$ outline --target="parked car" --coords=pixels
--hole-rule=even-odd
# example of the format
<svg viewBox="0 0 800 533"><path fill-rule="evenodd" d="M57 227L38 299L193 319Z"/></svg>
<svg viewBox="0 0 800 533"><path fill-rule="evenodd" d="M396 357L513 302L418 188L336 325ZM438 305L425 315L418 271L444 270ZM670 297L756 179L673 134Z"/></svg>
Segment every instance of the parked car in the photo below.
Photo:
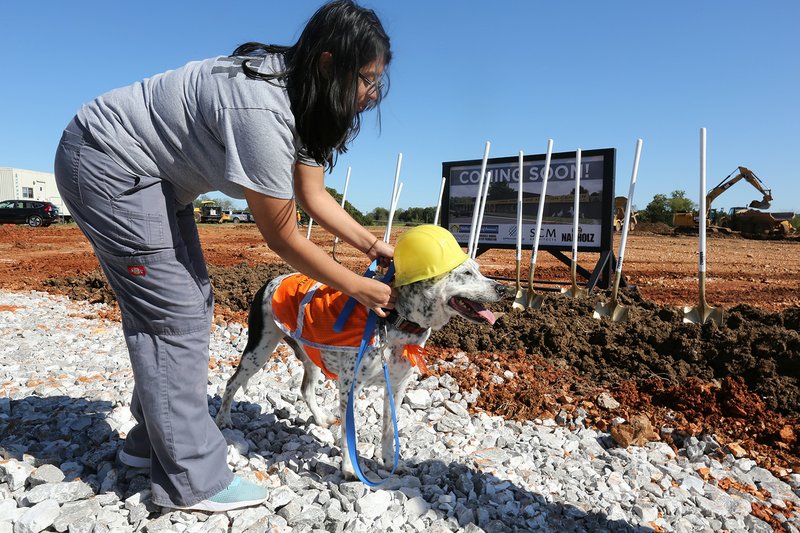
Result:
<svg viewBox="0 0 800 533"><path fill-rule="evenodd" d="M8 200L0 202L0 223L23 224L27 224L32 227L46 227L59 220L59 212L57 207L52 203L45 201L22 199L24 200Z"/></svg>
<svg viewBox="0 0 800 533"><path fill-rule="evenodd" d="M229 220L235 224L242 222L255 222L252 216L249 212L241 211L230 211L228 214Z"/></svg>

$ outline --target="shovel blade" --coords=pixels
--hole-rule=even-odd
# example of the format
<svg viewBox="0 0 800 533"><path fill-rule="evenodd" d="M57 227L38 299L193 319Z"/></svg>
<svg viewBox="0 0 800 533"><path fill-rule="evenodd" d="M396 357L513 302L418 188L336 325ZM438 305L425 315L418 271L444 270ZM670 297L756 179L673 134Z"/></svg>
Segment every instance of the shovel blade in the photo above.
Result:
<svg viewBox="0 0 800 533"><path fill-rule="evenodd" d="M588 292L587 289L581 288L574 284L571 288L561 289L561 293L569 297L576 298L584 298L588 296Z"/></svg>
<svg viewBox="0 0 800 533"><path fill-rule="evenodd" d="M696 307L684 307L683 323L688 323L703 324L707 322L714 322L717 326L722 325L724 312L722 308L706 306L700 306Z"/></svg>
<svg viewBox="0 0 800 533"><path fill-rule="evenodd" d="M706 316L705 321L708 322L708 321L713 322L718 326L721 326L723 322L723 309L718 307L708 307L706 310Z"/></svg>
<svg viewBox="0 0 800 533"><path fill-rule="evenodd" d="M683 308L683 323L692 323L697 324L701 323L701 313L699 309L700 308L687 306Z"/></svg>
<svg viewBox="0 0 800 533"><path fill-rule="evenodd" d="M611 320L615 322L624 322L628 320L629 316L629 306L618 304L614 307L611 316Z"/></svg>
<svg viewBox="0 0 800 533"><path fill-rule="evenodd" d="M592 315L594 319L600 319L603 317L610 317L612 314L611 304L607 303L599 302L595 307L595 309Z"/></svg>
<svg viewBox="0 0 800 533"><path fill-rule="evenodd" d="M545 298L542 294L536 294L531 291L531 293L527 295L527 299L528 303L527 306L532 309L537 310L541 309L544 302Z"/></svg>
<svg viewBox="0 0 800 533"><path fill-rule="evenodd" d="M518 290L516 294L514 302L512 304L512 310L524 310L526 306L525 305L526 299L525 294L522 290Z"/></svg>
<svg viewBox="0 0 800 533"><path fill-rule="evenodd" d="M606 316L615 322L623 322L628 320L629 314L629 306L623 305L615 302L603 303L601 302L596 305L592 318L599 319Z"/></svg>
<svg viewBox="0 0 800 533"><path fill-rule="evenodd" d="M525 306L524 296L524 292L521 285L521 263L518 255L516 262L516 292L515 299L512 305L512 310L524 310ZM519 249L518 252L519 255Z"/></svg>

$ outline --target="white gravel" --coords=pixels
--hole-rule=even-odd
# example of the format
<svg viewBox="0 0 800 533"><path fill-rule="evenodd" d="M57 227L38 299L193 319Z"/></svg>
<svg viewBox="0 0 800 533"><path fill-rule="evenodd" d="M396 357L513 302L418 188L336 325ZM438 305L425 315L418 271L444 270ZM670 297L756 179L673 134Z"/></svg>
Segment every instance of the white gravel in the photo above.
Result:
<svg viewBox="0 0 800 533"><path fill-rule="evenodd" d="M150 502L148 472L124 467L114 461L123 436L133 423L128 409L133 382L127 354L118 323L100 319L104 307L37 292L0 294L0 532L215 531L445 532L568 531L773 531L771 526L752 515L752 502L772 508L785 531L800 532L800 518L781 514L788 502L800 507L800 475L782 482L747 458L711 458L717 443L689 438L677 456L667 444L657 442L622 450L605 434L578 424L573 432L548 420L519 424L481 413L469 415L479 391L461 391L450 376L422 380L400 408L402 472L374 491L359 482L344 482L339 472L341 458L334 433L310 423L310 413L298 395L301 367L294 358L277 359L252 379L248 391L239 395L232 414L236 429L227 431L230 466L239 474L272 488L270 499L263 506L216 515L163 510ZM211 347L213 365L209 380L210 414L214 415L233 362L246 343L246 328L236 323L214 329ZM370 390L356 408L361 457L372 458L377 450L382 391ZM766 502L737 489L723 490L716 483L726 477L770 494ZM321 388L323 404L334 405L334 388L329 384ZM707 482L696 472L705 466L711 474ZM373 476L377 463L365 460Z"/></svg>

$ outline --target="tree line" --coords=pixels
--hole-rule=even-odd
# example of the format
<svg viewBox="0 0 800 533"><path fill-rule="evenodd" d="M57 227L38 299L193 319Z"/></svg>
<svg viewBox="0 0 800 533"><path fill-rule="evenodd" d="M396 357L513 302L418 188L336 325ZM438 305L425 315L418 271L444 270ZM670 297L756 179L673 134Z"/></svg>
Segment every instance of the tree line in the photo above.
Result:
<svg viewBox="0 0 800 533"><path fill-rule="evenodd" d="M433 223L435 215L435 207L411 207L406 209L397 208L394 215L393 223L412 225L428 223ZM363 213L346 200L344 207L345 211L358 222L362 225L367 226L386 224L388 220L389 210L380 206L367 213ZM206 195L201 195L192 202L195 207L199 207L203 201L213 200L224 210L232 210L250 212L249 208L237 209L232 199L226 198L211 198ZM326 187L327 192L335 199L337 203L341 204L342 194L331 187ZM302 225L307 225L309 218L308 214L298 205Z"/></svg>
<svg viewBox="0 0 800 533"><path fill-rule="evenodd" d="M638 220L644 222L661 222L672 226L673 214L677 212L697 211L698 205L686 196L686 192L682 190L674 190L669 195L657 193L644 209L638 211ZM393 222L406 225L414 225L426 223L433 223L435 214L435 207L411 207L406 209L398 208L395 213ZM363 213L346 200L344 208L359 224L367 226L386 224L389 213L387 208L377 207L367 213ZM215 200L224 209L235 209L232 200L225 198ZM341 205L342 194L332 187L326 187L327 192ZM307 225L309 217L303 209L299 208L302 223ZM800 216L795 216L791 222L795 228L800 229ZM201 201L210 199L205 194L194 201L194 206L199 206ZM250 211L246 207L243 211Z"/></svg>
<svg viewBox="0 0 800 533"><path fill-rule="evenodd" d="M398 208L395 211L393 223L413 225L428 223L433 223L436 211L435 207L411 207L406 209ZM383 207L377 207L367 213L363 213L352 205L350 202L346 201L344 207L345 211L358 222L362 225L369 226L386 224L389 216L389 210ZM341 205L342 194L331 187L326 187L327 192ZM300 208L302 223L306 224L308 220L308 215Z"/></svg>
<svg viewBox="0 0 800 533"><path fill-rule="evenodd" d="M638 220L644 222L661 222L672 225L674 212L688 212L697 210L698 206L690 199L686 197L685 191L681 190L675 190L668 196L664 194L656 194L651 201L644 209L637 212Z"/></svg>

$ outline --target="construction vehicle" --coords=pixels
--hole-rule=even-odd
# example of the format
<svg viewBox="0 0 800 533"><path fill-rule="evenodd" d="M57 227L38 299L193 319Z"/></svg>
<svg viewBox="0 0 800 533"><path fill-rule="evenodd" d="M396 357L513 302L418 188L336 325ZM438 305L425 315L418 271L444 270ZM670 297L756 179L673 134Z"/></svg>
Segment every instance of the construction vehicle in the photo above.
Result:
<svg viewBox="0 0 800 533"><path fill-rule="evenodd" d="M790 221L795 217L795 212L779 212L771 213L743 207L732 207L725 213L719 215L717 225L739 232L744 236L752 238L781 238L793 235L795 231Z"/></svg>
<svg viewBox="0 0 800 533"><path fill-rule="evenodd" d="M759 178L750 169L740 166L706 194L706 219L709 225L708 229L713 232L731 233L730 221L726 225L725 220L731 220L724 211L711 208L712 202L731 187L743 179L749 183L762 194L762 200L754 200L749 204L749 208L764 209L769 208L772 198L771 190L766 188ZM675 212L673 216L673 224L675 233L698 233L699 221L699 216L697 212Z"/></svg>
<svg viewBox="0 0 800 533"><path fill-rule="evenodd" d="M205 200L200 202L200 206L194 208L194 217L196 222L201 223L219 223L222 219L222 208L216 201L210 200Z"/></svg>
<svg viewBox="0 0 800 533"><path fill-rule="evenodd" d="M674 212L673 217L674 233L689 234L697 234L699 226L699 215L697 211L690 212L687 211L683 212ZM707 219L707 231L716 232L728 234L732 233L731 229L725 225L721 223L726 218L726 211L719 209L713 208L708 210Z"/></svg>
<svg viewBox="0 0 800 533"><path fill-rule="evenodd" d="M614 217L613 222L615 231L621 231L624 221L625 212L627 204L627 197L622 196L615 197ZM637 212L635 210L631 209L629 217L629 230L633 230L638 222Z"/></svg>

